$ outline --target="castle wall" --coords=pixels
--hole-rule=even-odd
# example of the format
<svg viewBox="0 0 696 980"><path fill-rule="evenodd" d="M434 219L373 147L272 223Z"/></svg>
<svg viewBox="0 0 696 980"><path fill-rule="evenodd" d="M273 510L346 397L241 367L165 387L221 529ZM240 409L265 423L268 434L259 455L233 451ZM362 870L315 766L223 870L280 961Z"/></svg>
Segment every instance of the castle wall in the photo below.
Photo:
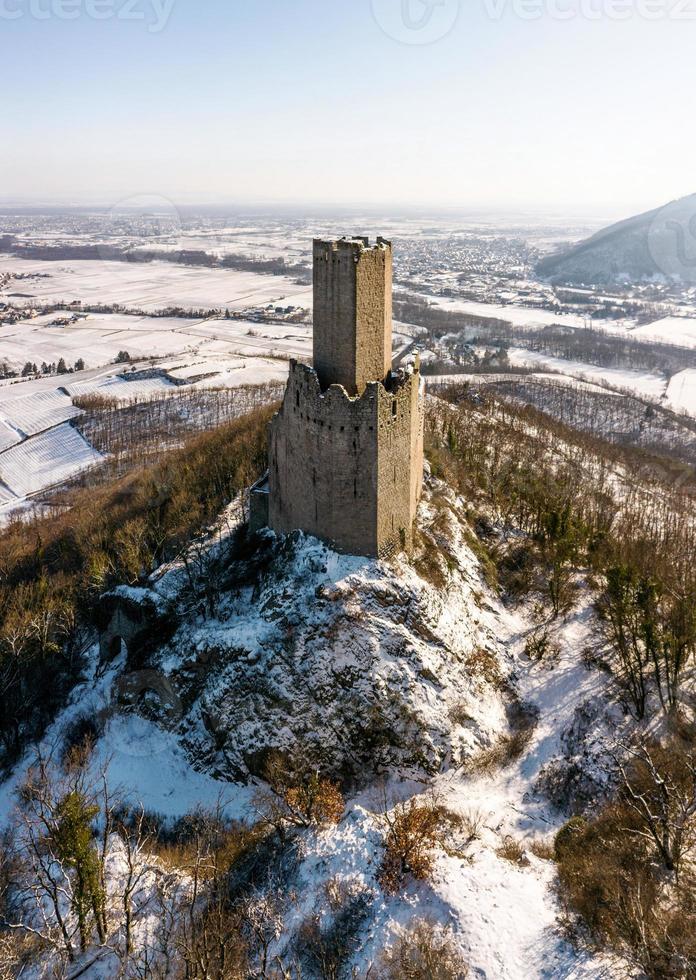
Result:
<svg viewBox="0 0 696 980"><path fill-rule="evenodd" d="M392 250L390 244L378 238L378 246L360 253L356 269L356 317L357 325L355 382L357 391L361 392L370 381L385 380L392 367Z"/></svg>
<svg viewBox="0 0 696 980"><path fill-rule="evenodd" d="M361 397L351 398L337 385L322 393L315 371L292 361L286 395L280 413L271 421L269 448L270 527L282 534L299 528L322 539L344 553L377 555L393 548L412 547L412 525L420 493L420 478L413 478L414 466L422 475L422 401L419 397L419 374L404 375L390 392L379 382L369 384ZM420 439L416 439L414 457L413 425L420 429Z"/></svg>
<svg viewBox="0 0 696 980"><path fill-rule="evenodd" d="M378 538L381 551L392 545L410 550L413 543L413 524L422 489L423 457L423 406L420 394L420 374L414 373L403 378L394 391L378 386Z"/></svg>
<svg viewBox="0 0 696 980"><path fill-rule="evenodd" d="M359 398L350 399L343 388L335 386L322 394L315 371L291 361L289 381L281 411L271 422L269 446L270 526L280 534L300 529L324 539L346 553L375 554L377 550L377 435L376 431L377 397L374 385Z"/></svg>

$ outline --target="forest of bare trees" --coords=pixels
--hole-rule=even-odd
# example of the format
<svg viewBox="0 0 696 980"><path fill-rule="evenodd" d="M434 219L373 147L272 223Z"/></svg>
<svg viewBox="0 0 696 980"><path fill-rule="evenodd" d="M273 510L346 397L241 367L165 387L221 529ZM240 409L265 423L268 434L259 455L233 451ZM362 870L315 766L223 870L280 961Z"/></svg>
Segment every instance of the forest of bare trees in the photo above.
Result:
<svg viewBox="0 0 696 980"><path fill-rule="evenodd" d="M77 421L77 426L91 445L108 456L107 473L111 475L141 463L159 458L197 432L210 431L281 399L284 386L279 381L228 388L210 388L183 386L166 393L115 400L99 394L80 396L73 401L85 412Z"/></svg>

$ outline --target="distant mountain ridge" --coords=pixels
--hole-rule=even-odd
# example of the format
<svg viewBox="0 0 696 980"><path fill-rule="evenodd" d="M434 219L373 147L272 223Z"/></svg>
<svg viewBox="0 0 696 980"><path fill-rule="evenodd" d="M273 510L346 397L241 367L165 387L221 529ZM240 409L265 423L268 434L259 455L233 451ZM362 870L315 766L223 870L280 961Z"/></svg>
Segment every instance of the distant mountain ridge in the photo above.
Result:
<svg viewBox="0 0 696 980"><path fill-rule="evenodd" d="M670 280L696 284L696 194L692 194L655 209L631 217L611 225L571 248L546 257L537 264L537 274L553 280L572 283L605 284L619 281Z"/></svg>

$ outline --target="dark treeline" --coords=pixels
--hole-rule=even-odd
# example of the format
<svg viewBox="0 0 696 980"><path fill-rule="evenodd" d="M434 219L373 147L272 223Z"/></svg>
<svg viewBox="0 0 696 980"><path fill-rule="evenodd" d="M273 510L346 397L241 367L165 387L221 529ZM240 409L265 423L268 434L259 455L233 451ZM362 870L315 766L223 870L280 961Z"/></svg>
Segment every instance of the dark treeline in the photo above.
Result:
<svg viewBox="0 0 696 980"><path fill-rule="evenodd" d="M571 328L559 324L538 328L518 327L504 320L448 311L429 305L417 296L394 301L394 314L401 321L425 328L431 341L438 341L450 334L462 335L460 339L474 345L518 345L532 351L567 360L574 360L598 366L657 372L670 376L686 368L696 367L696 351L667 343L633 339L628 335L613 334L596 327Z"/></svg>
<svg viewBox="0 0 696 980"><path fill-rule="evenodd" d="M502 319L488 318L460 312L452 312L429 304L420 297L396 295L393 300L393 313L396 320L425 328L430 338L437 340L451 333L467 332L467 337L472 330L476 333L488 328L503 340L511 339L512 324Z"/></svg>
<svg viewBox="0 0 696 980"><path fill-rule="evenodd" d="M42 261L95 260L140 263L159 261L210 268L222 268L240 271L291 276L309 282L310 270L304 264L289 264L283 257L267 258L256 258L238 254L228 254L221 257L201 250L182 249L178 250L154 250L145 248L127 249L110 244L48 245L20 243L5 235L0 241L0 252L23 258Z"/></svg>
<svg viewBox="0 0 696 980"><path fill-rule="evenodd" d="M176 556L192 537L200 533L234 497L264 470L266 462L266 427L273 409L264 407L213 432L197 436L153 466L136 470L107 485L74 490L63 499L67 509L56 515L9 526L0 536L0 760L6 766L21 752L27 740L40 735L83 671L85 649L94 641L93 622L100 594L118 584L135 584L145 579L158 565Z"/></svg>
<svg viewBox="0 0 696 980"><path fill-rule="evenodd" d="M530 335L527 331L513 328L512 333L514 341L533 351L569 360L575 360L603 367L628 368L632 370L645 370L663 373L670 376L686 368L696 366L696 351L662 342L648 342L633 339L629 336L611 334L599 328L589 327L577 329L551 325L535 331Z"/></svg>

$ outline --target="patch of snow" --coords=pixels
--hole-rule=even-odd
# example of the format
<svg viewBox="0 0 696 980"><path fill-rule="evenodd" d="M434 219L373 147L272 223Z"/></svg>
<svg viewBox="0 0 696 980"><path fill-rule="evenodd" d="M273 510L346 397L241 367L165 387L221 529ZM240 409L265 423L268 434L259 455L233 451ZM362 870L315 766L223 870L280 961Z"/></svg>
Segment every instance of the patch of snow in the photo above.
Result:
<svg viewBox="0 0 696 980"><path fill-rule="evenodd" d="M524 349L513 347L508 352L510 362L515 365L546 368L587 381L608 384L615 388L633 391L639 395L658 400L665 394L667 384L663 376L649 372L640 372L616 368L592 366L582 362L563 359Z"/></svg>
<svg viewBox="0 0 696 980"><path fill-rule="evenodd" d="M667 389L667 402L673 410L686 412L690 415L696 417L696 369L686 369L671 377Z"/></svg>

